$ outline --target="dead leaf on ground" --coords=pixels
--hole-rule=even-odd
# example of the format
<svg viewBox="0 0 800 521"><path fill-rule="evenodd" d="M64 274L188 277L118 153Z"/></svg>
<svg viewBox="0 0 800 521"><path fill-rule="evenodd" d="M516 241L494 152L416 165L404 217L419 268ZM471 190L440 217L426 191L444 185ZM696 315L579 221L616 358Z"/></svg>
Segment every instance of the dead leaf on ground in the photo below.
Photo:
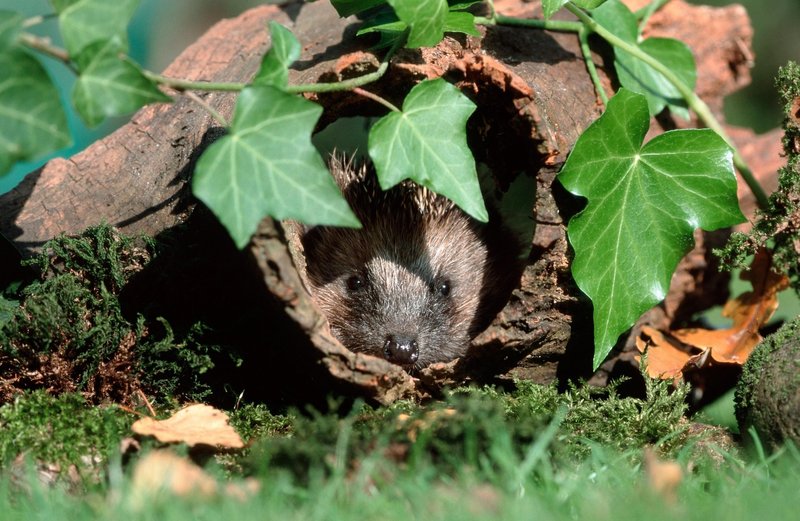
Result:
<svg viewBox="0 0 800 521"><path fill-rule="evenodd" d="M187 459L177 455L168 450L158 450L148 454L139 461L134 469L132 482L133 486L132 493L135 501L145 503L153 496L160 493L170 493L177 496L195 495L201 497L212 497L221 492L231 497L243 500L259 490L260 486L259 482L253 479L247 480L242 483L230 483L221 489L219 483L203 469Z"/></svg>
<svg viewBox="0 0 800 521"><path fill-rule="evenodd" d="M644 455L644 468L650 490L671 503L677 502L677 489L681 482L683 477L683 471L681 465L674 461L664 461L660 459L651 448L646 448Z"/></svg>
<svg viewBox="0 0 800 521"><path fill-rule="evenodd" d="M774 273L771 269L771 255L763 249L757 253L749 270L742 274L742 279L750 281L754 289L726 303L722 315L733 320L732 328L716 330L694 328L663 332L645 326L636 341L636 346L641 353L647 352L647 372L653 378L681 380L687 371L707 368L717 364L730 364L743 365L756 345L763 339L759 331L773 315L778 305L777 293L789 286L789 281L785 275Z"/></svg>
<svg viewBox="0 0 800 521"><path fill-rule="evenodd" d="M202 404L195 404L183 408L168 419L159 421L152 418L141 418L134 423L131 428L137 434L145 436L152 436L164 443L185 443L190 446L204 445L221 449L239 449L245 446L239 435L228 423L228 416L223 412L208 405Z"/></svg>

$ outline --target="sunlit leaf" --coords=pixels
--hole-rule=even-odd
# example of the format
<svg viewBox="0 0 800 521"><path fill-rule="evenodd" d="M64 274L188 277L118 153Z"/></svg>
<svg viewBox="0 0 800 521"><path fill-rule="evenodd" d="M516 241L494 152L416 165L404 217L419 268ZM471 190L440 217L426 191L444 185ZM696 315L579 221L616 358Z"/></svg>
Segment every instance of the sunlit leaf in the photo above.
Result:
<svg viewBox="0 0 800 521"><path fill-rule="evenodd" d="M630 44L638 46L640 50L656 59L671 70L684 84L693 89L696 83L696 65L690 49L683 42L668 38L651 38L638 42L638 28L636 16L623 4L618 0L609 0L591 13L593 18L601 25ZM615 68L621 86L644 95L647 99L648 105L651 115L657 115L667 106L673 114L689 119L687 104L678 89L661 74L640 59L615 46Z"/></svg>
<svg viewBox="0 0 800 521"><path fill-rule="evenodd" d="M194 194L210 208L226 228L239 248L245 246L262 219L268 215L278 219L296 219L306 223L348 226L360 226L358 221L346 203L322 159L309 139L322 112L321 106L271 86L253 86L245 89L239 95L230 133L213 144L203 153L196 167L193 185Z"/></svg>
<svg viewBox="0 0 800 521"><path fill-rule="evenodd" d="M392 112L377 122L369 133L369 153L375 165L381 187L385 190L406 179L410 179L450 199L470 215L481 221L486 221L488 216L481 193L474 160L466 142L466 121L475 109L475 105L456 88L442 79L423 81L413 88L406 97L401 112Z"/></svg>
<svg viewBox="0 0 800 521"><path fill-rule="evenodd" d="M444 26L449 10L446 0L387 0L394 10L400 20L406 24L410 29L406 46L410 48L427 47L433 46L440 42L444 35Z"/></svg>
<svg viewBox="0 0 800 521"><path fill-rule="evenodd" d="M127 26L138 5L140 0L79 0L71 3L56 2L59 13L59 26L65 45L71 56L77 55L89 45L99 41L106 41L116 37L121 43L123 50L127 50Z"/></svg>
<svg viewBox="0 0 800 521"><path fill-rule="evenodd" d="M586 208L569 221L568 234L575 253L572 271L578 286L592 299L594 310L595 366L599 365L624 331L628 329L642 313L660 301L666 294L671 276L681 257L691 248L693 231L698 227L709 230L730 226L745 220L738 207L731 149L717 134L710 130L679 130L667 132L643 144L650 120L646 99L641 95L622 89L609 103L606 112L581 135L557 178L568 191L588 199Z"/></svg>
<svg viewBox="0 0 800 521"><path fill-rule="evenodd" d="M271 47L264 57L259 70L253 80L252 84L271 85L284 89L288 83L288 67L300 57L301 47L299 42L289 29L274 21L269 21Z"/></svg>
<svg viewBox="0 0 800 521"><path fill-rule="evenodd" d="M121 56L122 49L119 42L114 39L104 42L98 42L87 47L75 59L80 64L81 72L73 88L72 99L77 111L89 127L96 126L107 117L128 114L151 102L171 101L171 98L160 91L155 83L144 76L137 65Z"/></svg>

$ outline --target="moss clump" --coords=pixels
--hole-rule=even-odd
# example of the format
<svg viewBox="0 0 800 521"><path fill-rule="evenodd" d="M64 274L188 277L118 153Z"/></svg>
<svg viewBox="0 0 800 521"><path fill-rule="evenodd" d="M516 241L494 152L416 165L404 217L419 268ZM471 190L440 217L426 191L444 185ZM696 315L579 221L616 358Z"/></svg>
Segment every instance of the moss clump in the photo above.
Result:
<svg viewBox="0 0 800 521"><path fill-rule="evenodd" d="M735 410L741 433L747 433L750 428L754 428L763 444L773 449L790 439L800 446L800 317L781 327L778 331L768 337L755 349L744 366L742 377L735 392Z"/></svg>
<svg viewBox="0 0 800 521"><path fill-rule="evenodd" d="M507 454L509 464L517 465L535 450L541 450L551 462L570 464L584 457L597 445L626 451L633 447L657 444L662 452L672 455L688 441L683 413L685 409L685 391L669 393L667 382L653 382L647 400L618 397L615 392L583 387L559 393L555 387L518 382L516 391L507 392L490 387L461 388L449 393L445 400L423 406L403 401L381 410L358 405L346 418L318 413L295 418L290 436L269 437L254 447L250 464L258 468L281 469L302 480L356 466L371 455L380 454L397 464L413 468L427 468L432 465L440 472L453 474L469 468L483 474L482 479L492 479L494 470L485 466L497 454Z"/></svg>
<svg viewBox="0 0 800 521"><path fill-rule="evenodd" d="M98 480L100 470L105 467L108 455L118 450L119 440L128 433L132 422L131 415L112 405L99 407L91 406L80 395L69 393L54 397L42 391L20 394L11 402L0 407L0 465L7 465L22 453L31 461L59 467L61 473L66 473L68 468L74 465L82 476Z"/></svg>
<svg viewBox="0 0 800 521"><path fill-rule="evenodd" d="M96 403L108 400L126 403L138 388L162 398L200 400L210 392L202 376L214 366L213 355L221 350L219 346L202 342L205 329L197 324L178 338L164 319L148 321L136 312L126 317L119 298L130 278L141 270L154 258L156 249L151 239L125 237L107 225L88 229L79 237L60 237L46 244L41 254L27 263L39 269L39 278L18 291L18 304L4 300L0 318L0 404L9 401L21 391L42 388L54 393L79 391Z"/></svg>
<svg viewBox="0 0 800 521"><path fill-rule="evenodd" d="M768 207L757 214L757 219L750 233L746 234L737 233L733 234L727 246L718 252L725 264L732 267L745 267L747 258L770 242L774 244L772 261L774 269L789 276L793 287L800 295L800 203L800 65L790 61L786 66L780 69L776 82L777 88L784 102L785 117L783 126L785 131L783 145L787 160L787 165L779 171L779 185L777 190L770 195Z"/></svg>

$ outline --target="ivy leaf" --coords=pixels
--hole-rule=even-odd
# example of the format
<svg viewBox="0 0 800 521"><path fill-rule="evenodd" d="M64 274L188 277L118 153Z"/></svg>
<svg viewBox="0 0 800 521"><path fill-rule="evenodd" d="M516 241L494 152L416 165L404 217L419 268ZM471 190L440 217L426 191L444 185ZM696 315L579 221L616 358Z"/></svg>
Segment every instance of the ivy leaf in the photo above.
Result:
<svg viewBox="0 0 800 521"><path fill-rule="evenodd" d="M444 32L457 33L461 33L473 36L482 36L475 24L475 18L473 14L461 11L449 11L445 19Z"/></svg>
<svg viewBox="0 0 800 521"><path fill-rule="evenodd" d="M359 222L346 203L322 159L311 143L310 136L323 110L319 105L271 86L250 86L241 92L238 99L230 133L210 146L198 161L193 181L193 193L210 208L226 228L237 246L241 248L245 246L262 219L268 215L278 219L296 219L307 223L359 227Z"/></svg>
<svg viewBox="0 0 800 521"><path fill-rule="evenodd" d="M543 11L546 19L548 19L565 4L566 4L568 0L542 0ZM573 0L572 3L579 7L586 9L593 9L604 3L607 0Z"/></svg>
<svg viewBox="0 0 800 521"><path fill-rule="evenodd" d="M274 21L270 21L269 26L271 46L262 60L260 68L252 82L256 85L273 85L284 90L288 84L288 67L300 57L301 51L300 43L289 29Z"/></svg>
<svg viewBox="0 0 800 521"><path fill-rule="evenodd" d="M681 94L665 77L637 58L620 49L615 49L615 67L621 85L635 92L645 95L651 115L657 115L668 105L672 113L686 120L690 117L688 106ZM649 38L640 43L640 49L668 66L686 84L693 89L696 83L696 66L691 50L683 42L668 38Z"/></svg>
<svg viewBox="0 0 800 521"><path fill-rule="evenodd" d="M691 248L694 228L712 230L732 225L745 220L738 207L731 149L717 134L708 129L669 131L642 145L649 126L650 115L645 97L622 88L610 101L604 114L580 136L558 177L563 186L572 193L589 199L586 208L568 224L568 235L575 252L572 273L580 289L591 298L594 307L595 367L599 366L621 334L631 326L642 313L663 299L668 289L671 276L682 256Z"/></svg>
<svg viewBox="0 0 800 521"><path fill-rule="evenodd" d="M398 18L407 25L410 29L406 45L409 48L429 47L434 46L441 41L444 36L444 27L449 8L446 0L387 0L394 10Z"/></svg>
<svg viewBox="0 0 800 521"><path fill-rule="evenodd" d="M331 0L332 5L336 10L340 17L345 17L362 12L382 4L386 3L386 0Z"/></svg>
<svg viewBox="0 0 800 521"><path fill-rule="evenodd" d="M0 10L0 52L10 47L16 43L19 34L22 28L22 23L24 19L21 13L10 11Z"/></svg>
<svg viewBox="0 0 800 521"><path fill-rule="evenodd" d="M610 0L592 12L593 18L601 25L628 43L633 44L671 69L682 82L693 89L696 83L696 66L691 50L682 41L666 38L650 38L638 43L638 25L636 17L628 8L618 0ZM647 99L650 115L657 115L667 106L672 113L685 119L689 118L688 106L678 90L660 73L639 59L619 48L615 47L615 67L621 86L644 95Z"/></svg>
<svg viewBox="0 0 800 521"><path fill-rule="evenodd" d="M76 56L89 45L98 41L106 41L116 37L122 43L123 51L127 51L127 26L140 1L138 0L117 0L112 2L107 0L79 0L74 2L55 2L54 4L59 11L59 26L65 45L71 56Z"/></svg>
<svg viewBox="0 0 800 521"><path fill-rule="evenodd" d="M128 114L149 103L165 101L171 101L170 97L161 92L155 84L143 75L136 64L120 56L123 47L117 38L103 42L97 42L86 47L75 59L82 71L76 82L72 92L72 99L77 111L88 126L93 127L100 123L105 117Z"/></svg>
<svg viewBox="0 0 800 521"><path fill-rule="evenodd" d="M68 131L66 118L58 92L42 65L34 58L21 49L12 48L0 53L0 70L4 72L0 76L0 175L8 171L15 161L29 160L69 145L71 141Z"/></svg>
<svg viewBox="0 0 800 521"><path fill-rule="evenodd" d="M474 218L484 222L488 220L488 214L483 201L474 160L466 142L466 121L475 109L475 105L454 86L440 78L421 82L410 91L404 102L402 112L392 112L379 120L370 131L368 139L368 150L375 166L381 187L386 190L406 179L411 179L417 183L447 197Z"/></svg>
<svg viewBox="0 0 800 521"><path fill-rule="evenodd" d="M60 14L62 12L68 7L80 1L81 0L50 0L50 2L53 6L56 12Z"/></svg>

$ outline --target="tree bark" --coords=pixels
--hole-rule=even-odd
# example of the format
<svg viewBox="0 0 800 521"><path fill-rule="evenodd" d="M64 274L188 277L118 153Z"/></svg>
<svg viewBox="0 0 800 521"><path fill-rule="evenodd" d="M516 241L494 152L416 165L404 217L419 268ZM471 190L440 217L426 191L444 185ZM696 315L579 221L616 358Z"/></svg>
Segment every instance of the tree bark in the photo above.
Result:
<svg viewBox="0 0 800 521"><path fill-rule="evenodd" d="M531 209L537 223L531 253L518 288L492 325L476 338L470 356L452 363L435 365L413 378L382 360L350 353L331 336L324 321L300 282L280 224L266 218L247 252L261 273L265 289L272 294L279 310L306 333L321 362L334 377L357 386L361 393L380 403L435 391L446 383L511 376L542 382L591 374L592 343L591 306L572 281L565 223L582 205L552 181L578 136L603 110L586 71L576 34L497 26L481 27L481 37L449 36L433 49L403 50L393 58L387 75L367 88L398 104L413 85L425 78L444 77L474 99L479 107L469 123L469 141L477 159L489 165L502 188L520 170L537 174L537 193ZM128 233L156 234L185 220L195 204L187 187L194 161L215 132L215 122L193 101L176 93L176 103L143 108L127 125L68 160L56 159L29 175L18 188L0 198L0 232L27 256L58 233L75 233L104 219ZM252 9L235 19L220 22L186 51L164 72L168 76L215 81L249 81L269 45L266 22L274 19L290 28L304 46L301 57L289 73L293 84L345 79L377 68L380 59L363 40L354 38L357 20L339 18L328 2L292 3L282 8L268 6ZM699 73L697 91L719 115L724 96L749 82L751 29L745 11L737 5L725 8L697 7L675 0L652 17L646 34L681 38L693 50ZM702 248L689 255L674 278L673 294L687 310L698 295L719 295L717 278L706 276L709 256ZM320 129L341 116L375 115L380 107L350 92L307 96L325 107ZM542 18L540 2L495 0L497 12L513 16ZM609 49L594 41L594 57L607 93L616 83L608 63ZM206 93L202 99L228 118L233 111L234 93ZM779 151L779 135L771 134L743 153L760 154L766 149ZM653 121L651 135L683 124L666 116ZM751 166L763 179L774 164L774 156ZM669 310L658 313L655 322L669 324L677 315ZM754 141L752 134L742 130L737 137L743 142Z"/></svg>

